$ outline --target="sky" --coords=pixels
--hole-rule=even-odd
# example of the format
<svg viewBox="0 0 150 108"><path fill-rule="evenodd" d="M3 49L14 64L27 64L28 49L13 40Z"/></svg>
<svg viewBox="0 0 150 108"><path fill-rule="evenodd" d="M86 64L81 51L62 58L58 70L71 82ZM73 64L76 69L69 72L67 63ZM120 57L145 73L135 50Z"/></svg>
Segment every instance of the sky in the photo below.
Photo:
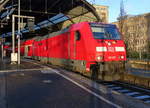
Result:
<svg viewBox="0 0 150 108"><path fill-rule="evenodd" d="M150 13L150 0L123 0L124 2L124 7L127 14L132 15L137 15L146 13ZM117 17L119 16L120 10L120 4L121 0L86 0L92 3L100 5L104 5L109 6L109 22L113 22L117 21ZM93 2L94 1L96 2Z"/></svg>

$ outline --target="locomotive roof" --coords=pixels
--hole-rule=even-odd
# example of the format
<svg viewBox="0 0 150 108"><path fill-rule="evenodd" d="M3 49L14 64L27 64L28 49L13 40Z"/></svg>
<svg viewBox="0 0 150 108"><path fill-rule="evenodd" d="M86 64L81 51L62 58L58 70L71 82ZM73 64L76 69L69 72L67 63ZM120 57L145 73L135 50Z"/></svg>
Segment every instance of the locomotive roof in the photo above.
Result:
<svg viewBox="0 0 150 108"><path fill-rule="evenodd" d="M107 23L97 22L90 22L89 24L92 26L99 26L99 25L103 26L107 26L116 27L116 26L117 25L113 24L108 23L110 24Z"/></svg>

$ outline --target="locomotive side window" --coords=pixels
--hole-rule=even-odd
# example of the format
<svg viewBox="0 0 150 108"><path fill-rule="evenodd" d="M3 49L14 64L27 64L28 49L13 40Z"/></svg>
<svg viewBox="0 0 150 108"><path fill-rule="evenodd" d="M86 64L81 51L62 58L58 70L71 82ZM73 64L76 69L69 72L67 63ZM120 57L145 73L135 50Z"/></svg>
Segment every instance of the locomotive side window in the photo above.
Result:
<svg viewBox="0 0 150 108"><path fill-rule="evenodd" d="M81 37L81 35L79 31L76 31L75 33L75 37L76 41L79 41Z"/></svg>

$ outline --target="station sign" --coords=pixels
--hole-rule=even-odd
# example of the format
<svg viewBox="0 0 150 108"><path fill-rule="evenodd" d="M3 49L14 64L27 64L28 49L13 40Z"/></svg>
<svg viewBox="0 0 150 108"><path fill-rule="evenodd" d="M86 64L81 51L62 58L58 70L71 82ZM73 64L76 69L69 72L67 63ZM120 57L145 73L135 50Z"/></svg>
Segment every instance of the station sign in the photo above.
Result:
<svg viewBox="0 0 150 108"><path fill-rule="evenodd" d="M27 25L29 29L29 31L34 31L35 20L32 18L28 18L27 21Z"/></svg>

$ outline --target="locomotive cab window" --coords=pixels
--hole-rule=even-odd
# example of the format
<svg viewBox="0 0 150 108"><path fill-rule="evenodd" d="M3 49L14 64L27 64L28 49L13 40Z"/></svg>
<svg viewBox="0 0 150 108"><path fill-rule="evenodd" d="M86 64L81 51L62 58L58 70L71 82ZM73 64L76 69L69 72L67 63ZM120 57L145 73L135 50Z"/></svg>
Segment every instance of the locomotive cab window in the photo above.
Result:
<svg viewBox="0 0 150 108"><path fill-rule="evenodd" d="M97 24L99 25L91 25L91 29L93 33L95 39L107 39L120 40L121 39L120 34L117 29L116 26L110 25L103 25Z"/></svg>
<svg viewBox="0 0 150 108"><path fill-rule="evenodd" d="M81 37L80 31L76 31L75 33L75 37L76 41L78 41L82 38Z"/></svg>

